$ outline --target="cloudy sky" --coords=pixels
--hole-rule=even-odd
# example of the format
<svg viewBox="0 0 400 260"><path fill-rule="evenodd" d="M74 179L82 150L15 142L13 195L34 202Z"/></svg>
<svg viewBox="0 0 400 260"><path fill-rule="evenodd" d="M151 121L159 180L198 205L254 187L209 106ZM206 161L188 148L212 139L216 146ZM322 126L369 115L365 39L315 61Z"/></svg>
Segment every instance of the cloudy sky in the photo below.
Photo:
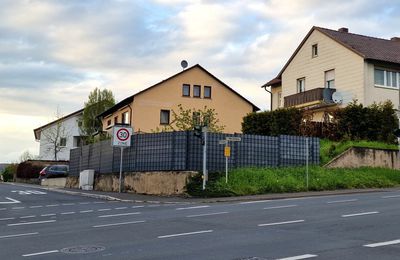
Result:
<svg viewBox="0 0 400 260"><path fill-rule="evenodd" d="M105 0L0 0L0 162L15 162L25 150L38 155L39 144L34 140L33 129L53 120L58 108L65 115L81 108L90 91L96 87L112 89L118 101L180 71L180 60L187 59L190 65L200 64L234 89L263 109L268 107L267 93L259 87L275 76L300 42L313 25L334 29L347 26L351 32L385 38L400 36L400 1L338 0L325 1L315 0L294 1L290 0Z"/></svg>

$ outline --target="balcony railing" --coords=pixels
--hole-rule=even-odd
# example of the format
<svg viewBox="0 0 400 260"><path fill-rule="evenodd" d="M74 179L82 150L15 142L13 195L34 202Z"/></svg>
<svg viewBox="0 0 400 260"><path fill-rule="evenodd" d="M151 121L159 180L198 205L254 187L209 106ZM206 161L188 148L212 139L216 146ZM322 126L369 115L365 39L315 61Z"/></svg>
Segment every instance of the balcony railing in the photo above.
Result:
<svg viewBox="0 0 400 260"><path fill-rule="evenodd" d="M324 102L327 103L332 103L332 95L336 90L337 89L323 88L316 88L307 91L288 96L284 97L284 107L289 107L305 105L307 103L318 101Z"/></svg>

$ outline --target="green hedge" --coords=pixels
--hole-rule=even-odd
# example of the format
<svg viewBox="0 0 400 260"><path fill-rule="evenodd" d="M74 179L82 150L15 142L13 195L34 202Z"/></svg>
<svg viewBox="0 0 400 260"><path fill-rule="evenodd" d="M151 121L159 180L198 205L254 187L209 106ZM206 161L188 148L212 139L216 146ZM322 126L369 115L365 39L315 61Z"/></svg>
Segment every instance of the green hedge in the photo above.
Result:
<svg viewBox="0 0 400 260"><path fill-rule="evenodd" d="M16 173L18 164L10 164L5 168L1 174L3 177L3 181L7 182L12 181L13 181L14 176Z"/></svg>

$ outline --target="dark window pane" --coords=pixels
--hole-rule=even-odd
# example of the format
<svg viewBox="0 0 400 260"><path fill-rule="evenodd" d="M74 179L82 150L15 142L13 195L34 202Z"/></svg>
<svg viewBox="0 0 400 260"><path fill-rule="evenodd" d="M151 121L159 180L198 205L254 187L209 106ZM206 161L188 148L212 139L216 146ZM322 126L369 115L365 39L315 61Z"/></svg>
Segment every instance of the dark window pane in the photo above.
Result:
<svg viewBox="0 0 400 260"><path fill-rule="evenodd" d="M204 98L211 98L211 87L209 86L205 86L204 89Z"/></svg>
<svg viewBox="0 0 400 260"><path fill-rule="evenodd" d="M384 85L384 71L382 70L375 69L374 77L375 79L375 84L378 85Z"/></svg>
<svg viewBox="0 0 400 260"><path fill-rule="evenodd" d="M190 85L186 84L183 84L182 91L182 96L190 96Z"/></svg>
<svg viewBox="0 0 400 260"><path fill-rule="evenodd" d="M197 85L194 85L193 90L193 96L196 97L200 97L201 95L201 86Z"/></svg>
<svg viewBox="0 0 400 260"><path fill-rule="evenodd" d="M170 116L170 111L168 110L161 110L160 117L160 124L169 124Z"/></svg>

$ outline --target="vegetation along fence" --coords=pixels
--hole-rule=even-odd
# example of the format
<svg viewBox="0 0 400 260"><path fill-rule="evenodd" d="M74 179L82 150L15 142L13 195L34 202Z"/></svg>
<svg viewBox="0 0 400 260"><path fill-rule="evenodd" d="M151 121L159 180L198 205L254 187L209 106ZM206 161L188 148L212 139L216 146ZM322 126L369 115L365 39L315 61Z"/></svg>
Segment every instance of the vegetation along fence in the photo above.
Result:
<svg viewBox="0 0 400 260"><path fill-rule="evenodd" d="M241 137L241 142L231 142L231 156L229 160L229 167L270 167L302 165L306 165L307 151L306 145L308 142L308 158L310 164L319 164L319 139L314 137L288 136L280 136L274 137L266 136L235 134L208 133L207 162L209 172L225 171L224 145L219 144L219 141L232 136ZM202 146L201 139L195 136L192 130L182 132L173 132L142 134L132 136L132 146L124 149L123 160L123 172L150 171L202 171ZM120 156L120 148L112 148L110 140L100 142L71 150L70 159L70 175L79 175L80 170L93 169L99 173L114 173L119 172Z"/></svg>

